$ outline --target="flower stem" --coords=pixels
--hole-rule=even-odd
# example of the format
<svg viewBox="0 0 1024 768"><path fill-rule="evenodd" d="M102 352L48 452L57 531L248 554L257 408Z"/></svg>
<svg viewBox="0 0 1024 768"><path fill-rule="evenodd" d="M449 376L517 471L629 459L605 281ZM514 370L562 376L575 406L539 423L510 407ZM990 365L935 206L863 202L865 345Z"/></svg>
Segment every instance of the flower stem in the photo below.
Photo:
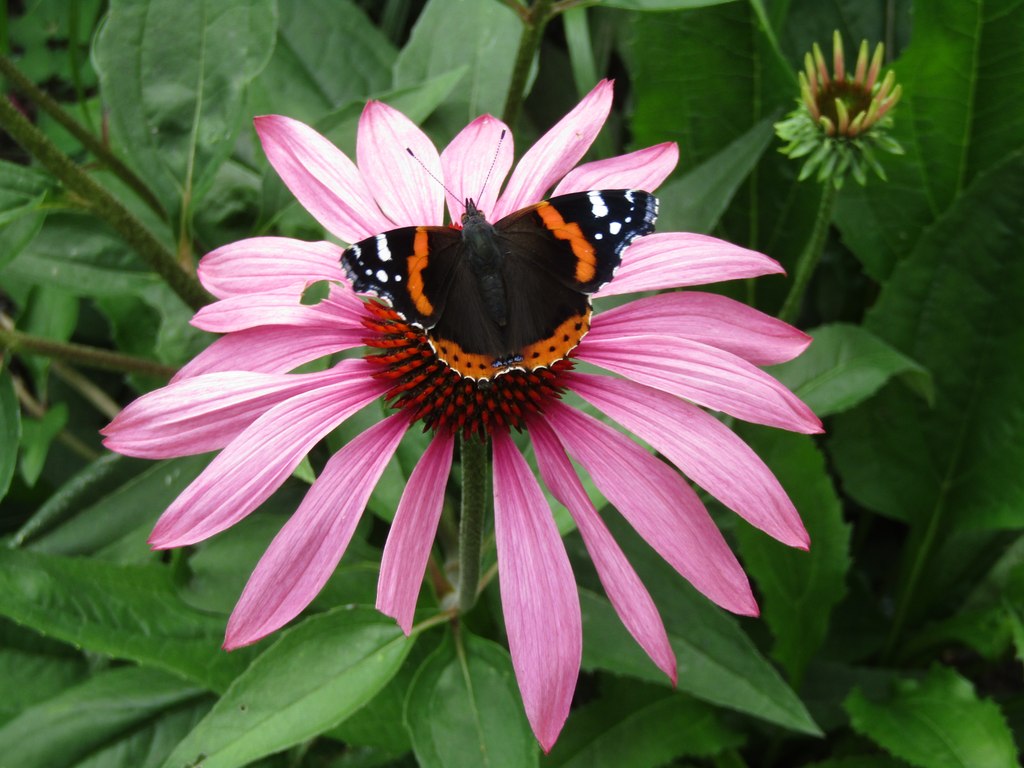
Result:
<svg viewBox="0 0 1024 768"><path fill-rule="evenodd" d="M155 212L163 217L164 213L161 205L147 185L96 137L53 99L20 71L6 56L0 56L0 73L7 77L14 88L48 114L63 127L105 166L128 186Z"/></svg>
<svg viewBox="0 0 1024 768"><path fill-rule="evenodd" d="M821 258L834 209L837 191L829 178L822 185L822 193L813 229L809 239L797 262L793 283L779 313L779 318L788 323L795 323L803 304L804 295L811 278Z"/></svg>
<svg viewBox="0 0 1024 768"><path fill-rule="evenodd" d="M193 275L180 267L173 256L147 228L123 205L60 150L5 97L0 97L0 125L24 149L33 156L71 192L78 197L86 208L109 224L131 246L137 251L150 266L188 306L198 309L212 300Z"/></svg>
<svg viewBox="0 0 1024 768"><path fill-rule="evenodd" d="M526 88L531 68L541 41L545 26L553 15L553 0L536 0L524 17L524 24L516 56L508 92L503 111L503 120L513 131L526 95Z"/></svg>
<svg viewBox="0 0 1024 768"><path fill-rule="evenodd" d="M480 575L482 533L486 496L487 443L473 438L462 438L461 443L462 485L462 501L459 534L459 563L458 604L460 613L467 613L475 604Z"/></svg>
<svg viewBox="0 0 1024 768"><path fill-rule="evenodd" d="M79 364L88 367L131 373L135 373L169 379L175 372L175 368L153 361L126 355L108 350L69 342L60 342L28 334L0 326L0 349L7 349L14 352L40 355Z"/></svg>

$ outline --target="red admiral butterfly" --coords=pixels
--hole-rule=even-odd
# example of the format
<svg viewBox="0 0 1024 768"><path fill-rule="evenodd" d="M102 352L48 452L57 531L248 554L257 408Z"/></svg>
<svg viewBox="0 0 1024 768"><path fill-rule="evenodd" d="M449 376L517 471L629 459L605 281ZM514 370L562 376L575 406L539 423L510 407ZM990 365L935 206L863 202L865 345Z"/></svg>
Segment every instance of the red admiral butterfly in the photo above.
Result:
<svg viewBox="0 0 1024 768"><path fill-rule="evenodd" d="M398 228L358 242L345 250L340 260L356 291L380 297L411 324L423 328L438 357L463 377L489 380L511 369L534 369L548 366L566 357L588 331L591 312L589 295L611 280L625 248L637 237L653 232L658 208L655 196L640 190L598 190L561 195L513 213L490 225L471 199L467 200L461 228L424 226Z"/></svg>

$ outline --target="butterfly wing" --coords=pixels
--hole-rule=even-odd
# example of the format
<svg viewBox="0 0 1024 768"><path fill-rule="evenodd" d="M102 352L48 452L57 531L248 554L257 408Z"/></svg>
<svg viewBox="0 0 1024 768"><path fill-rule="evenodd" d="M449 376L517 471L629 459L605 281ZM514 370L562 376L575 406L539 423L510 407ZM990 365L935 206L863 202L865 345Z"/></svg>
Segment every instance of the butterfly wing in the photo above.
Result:
<svg viewBox="0 0 1024 768"><path fill-rule="evenodd" d="M572 317L574 327L581 317L586 322L590 295L611 280L626 247L638 237L652 232L657 214L657 200L652 194L638 190L607 190L575 193L556 197L512 214L495 224L505 256L503 271L508 288L509 320L505 335L509 345L516 350L532 345L539 340L550 340L554 346L573 341L560 338L574 329L565 327L566 320Z"/></svg>
<svg viewBox="0 0 1024 768"><path fill-rule="evenodd" d="M461 257L461 237L458 231L445 227L420 226L400 228L376 235L352 245L342 253L341 263L356 292L376 296L387 303L407 321L425 328L435 325L443 313Z"/></svg>
<svg viewBox="0 0 1024 768"><path fill-rule="evenodd" d="M500 220L494 227L506 241L506 252L512 254L505 262L513 268L539 269L567 287L582 293L592 293L611 280L626 247L638 237L653 232L658 210L658 200L649 193L639 190L595 190L558 196L516 212Z"/></svg>

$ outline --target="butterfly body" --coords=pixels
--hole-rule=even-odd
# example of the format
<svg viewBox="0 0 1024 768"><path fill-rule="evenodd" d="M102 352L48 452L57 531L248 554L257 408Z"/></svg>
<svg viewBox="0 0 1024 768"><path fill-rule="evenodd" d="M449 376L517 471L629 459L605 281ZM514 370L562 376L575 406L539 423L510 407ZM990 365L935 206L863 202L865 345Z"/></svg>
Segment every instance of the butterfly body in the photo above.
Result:
<svg viewBox="0 0 1024 768"><path fill-rule="evenodd" d="M342 254L342 264L356 291L379 297L413 325L424 330L438 357L462 376L478 380L491 379L514 368L532 369L546 367L566 357L589 330L591 294L612 279L624 250L635 238L653 231L657 210L656 198L640 190L603 190L562 195L512 213L492 225L469 199L461 228L424 226L398 228L354 244Z"/></svg>

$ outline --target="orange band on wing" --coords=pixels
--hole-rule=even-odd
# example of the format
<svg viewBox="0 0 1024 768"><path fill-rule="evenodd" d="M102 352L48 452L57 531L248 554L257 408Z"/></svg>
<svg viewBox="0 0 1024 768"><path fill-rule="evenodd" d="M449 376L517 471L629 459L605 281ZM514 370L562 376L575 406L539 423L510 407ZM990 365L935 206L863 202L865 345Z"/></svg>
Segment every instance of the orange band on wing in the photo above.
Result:
<svg viewBox="0 0 1024 768"><path fill-rule="evenodd" d="M407 257L408 279L408 293L414 303L416 310L426 318L434 313L434 307L424 292L423 271L429 263L429 251L428 236L426 230L422 228L417 228L412 256Z"/></svg>
<svg viewBox="0 0 1024 768"><path fill-rule="evenodd" d="M591 310L589 306L583 313L569 317L553 331L551 335L524 348L521 353L523 357L522 366L530 370L540 367L549 367L559 360L567 357L587 333L590 327Z"/></svg>
<svg viewBox="0 0 1024 768"><path fill-rule="evenodd" d="M493 379L511 370L518 369L530 371L551 366L568 356L590 329L591 310L589 305L584 312L568 318L559 325L550 336L533 343L500 361L492 355L466 352L456 341L428 334L428 339L438 358L450 368L462 376L476 380Z"/></svg>
<svg viewBox="0 0 1024 768"><path fill-rule="evenodd" d="M596 275L596 258L594 248L583 234L578 224L574 223L567 223L554 206L547 203L543 203L535 209L545 225L557 239L568 241L576 258L575 280L581 283L586 283L594 279Z"/></svg>

